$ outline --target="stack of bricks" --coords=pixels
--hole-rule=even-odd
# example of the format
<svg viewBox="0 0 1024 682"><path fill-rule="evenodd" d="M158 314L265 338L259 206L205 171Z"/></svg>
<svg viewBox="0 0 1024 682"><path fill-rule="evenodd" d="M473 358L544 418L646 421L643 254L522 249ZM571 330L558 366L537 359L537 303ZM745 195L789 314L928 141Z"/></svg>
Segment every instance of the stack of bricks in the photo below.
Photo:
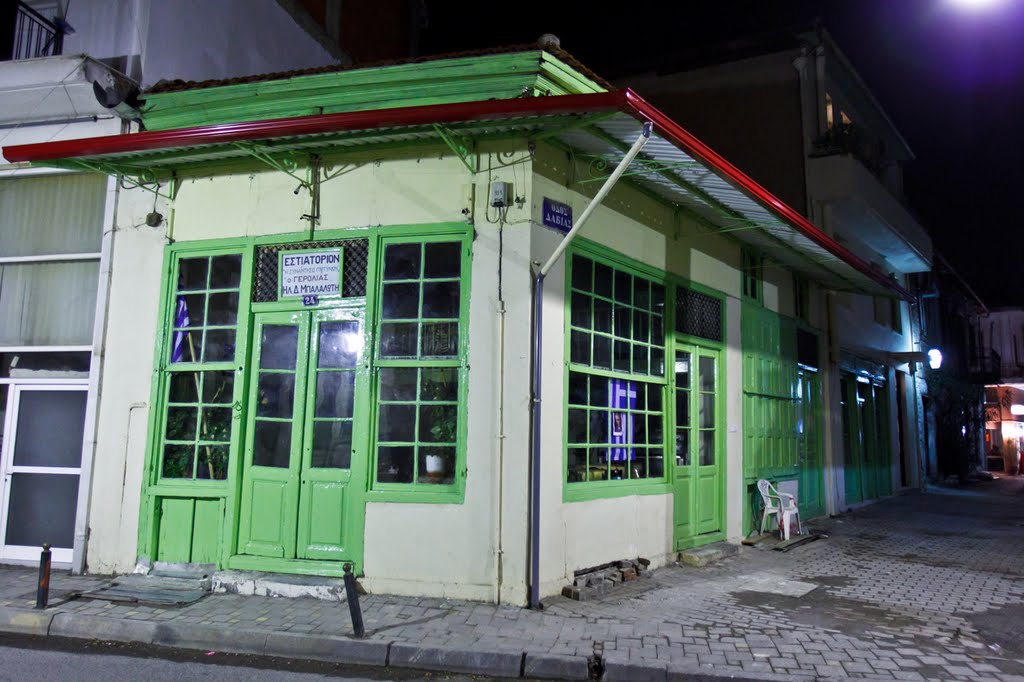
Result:
<svg viewBox="0 0 1024 682"><path fill-rule="evenodd" d="M573 583L564 587L561 594L568 598L580 601L584 601L595 598L624 583L636 580L640 577L649 569L650 561L644 558L639 558L632 560L623 560L593 568L575 571Z"/></svg>

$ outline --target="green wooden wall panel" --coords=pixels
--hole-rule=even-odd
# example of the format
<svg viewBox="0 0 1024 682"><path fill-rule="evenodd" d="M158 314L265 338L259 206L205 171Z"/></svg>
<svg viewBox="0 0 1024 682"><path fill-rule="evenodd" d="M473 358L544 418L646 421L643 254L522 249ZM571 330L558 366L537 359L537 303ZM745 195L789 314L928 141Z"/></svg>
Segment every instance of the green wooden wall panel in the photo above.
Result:
<svg viewBox="0 0 1024 682"><path fill-rule="evenodd" d="M156 559L160 561L171 562L189 562L191 557L193 521L194 517L195 503L194 499L170 498L161 498L160 505L158 543Z"/></svg>
<svg viewBox="0 0 1024 682"><path fill-rule="evenodd" d="M221 528L223 517L221 500L217 499L195 500L195 508L192 532L191 563L216 563L220 554Z"/></svg>

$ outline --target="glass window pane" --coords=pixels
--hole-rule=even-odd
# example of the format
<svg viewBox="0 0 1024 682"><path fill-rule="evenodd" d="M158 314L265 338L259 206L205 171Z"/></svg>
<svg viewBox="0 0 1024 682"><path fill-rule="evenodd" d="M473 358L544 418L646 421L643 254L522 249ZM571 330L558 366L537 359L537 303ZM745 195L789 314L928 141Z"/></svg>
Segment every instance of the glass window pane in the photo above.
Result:
<svg viewBox="0 0 1024 682"><path fill-rule="evenodd" d="M632 438L632 442L638 444L645 444L648 442L647 435L647 426L646 419L641 415L635 415L631 415L631 420L633 429Z"/></svg>
<svg viewBox="0 0 1024 682"><path fill-rule="evenodd" d="M420 283L408 283L387 284L383 286L382 303L382 319L418 319Z"/></svg>
<svg viewBox="0 0 1024 682"><path fill-rule="evenodd" d="M590 394L589 405L597 407L607 407L609 404L609 379L598 377L592 377L590 381Z"/></svg>
<svg viewBox="0 0 1024 682"><path fill-rule="evenodd" d="M458 368L448 367L446 368L425 368L421 370L421 381L420 400L425 401L456 401L458 397Z"/></svg>
<svg viewBox="0 0 1024 682"><path fill-rule="evenodd" d="M166 445L164 451L164 455L161 473L162 477L179 479L182 478L192 478L193 472L193 465L194 445Z"/></svg>
<svg viewBox="0 0 1024 682"><path fill-rule="evenodd" d="M188 363L200 361L202 349L202 330L194 330L190 331L176 331L172 334L171 361L173 363L183 362Z"/></svg>
<svg viewBox="0 0 1024 682"><path fill-rule="evenodd" d="M568 410L567 435L567 441L570 443L588 443L588 412L583 409L572 408Z"/></svg>
<svg viewBox="0 0 1024 682"><path fill-rule="evenodd" d="M201 414L200 431L199 436L202 441L230 442L233 412L232 408L220 408L202 407Z"/></svg>
<svg viewBox="0 0 1024 682"><path fill-rule="evenodd" d="M33 390L20 392L16 439L14 445L14 466L79 467L81 463L82 443L85 419L86 391L72 391Z"/></svg>
<svg viewBox="0 0 1024 682"><path fill-rule="evenodd" d="M315 468L328 468L349 469L351 465L352 445L352 421L335 421L314 421L311 460L311 466Z"/></svg>
<svg viewBox="0 0 1024 682"><path fill-rule="evenodd" d="M457 405L451 404L427 404L419 406L419 441L427 443L455 443L457 439Z"/></svg>
<svg viewBox="0 0 1024 682"><path fill-rule="evenodd" d="M650 342L655 345L664 346L664 321L662 315L652 315L650 325Z"/></svg>
<svg viewBox="0 0 1024 682"><path fill-rule="evenodd" d="M662 421L662 415L649 414L647 415L648 433L648 443L655 444L660 444L663 442ZM635 419L642 419L642 415L638 415Z"/></svg>
<svg viewBox="0 0 1024 682"><path fill-rule="evenodd" d="M199 449L199 455L196 475L196 479L226 480L229 451L229 445L201 445Z"/></svg>
<svg viewBox="0 0 1024 682"><path fill-rule="evenodd" d="M419 279L421 270L421 244L392 244L387 246L385 250L385 257L384 280L409 279Z"/></svg>
<svg viewBox="0 0 1024 682"><path fill-rule="evenodd" d="M418 324L414 323L384 323L380 325L381 342L381 356L386 357L416 357Z"/></svg>
<svg viewBox="0 0 1024 682"><path fill-rule="evenodd" d="M608 298L612 297L613 270L608 266L601 263L595 263L594 272L594 291L599 295Z"/></svg>
<svg viewBox="0 0 1024 682"><path fill-rule="evenodd" d="M241 271L241 265L242 259L240 254L230 254L232 255L216 256L212 258L210 278L210 289L236 289L240 287Z"/></svg>
<svg viewBox="0 0 1024 682"><path fill-rule="evenodd" d="M618 305L614 307L614 332L615 336L626 339L631 338L631 327L632 317L629 307Z"/></svg>
<svg viewBox="0 0 1024 682"><path fill-rule="evenodd" d="M593 328L597 331L610 334L612 331L612 303L600 299L594 299L594 309Z"/></svg>
<svg viewBox="0 0 1024 682"><path fill-rule="evenodd" d="M701 431L699 437L699 458L700 466L707 466L714 465L715 461L715 452L714 447L715 435L714 431Z"/></svg>
<svg viewBox="0 0 1024 682"><path fill-rule="evenodd" d="M454 356L458 354L458 322L440 322L438 323L424 323L421 344L422 357L441 357Z"/></svg>
<svg viewBox="0 0 1024 682"><path fill-rule="evenodd" d="M199 327L203 326L205 318L206 294L190 294L177 296L175 317L173 326L176 328Z"/></svg>
<svg viewBox="0 0 1024 682"><path fill-rule="evenodd" d="M715 424L715 398L714 394L708 394L702 393L699 397L700 406L699 407L700 413L699 426L702 428L713 428Z"/></svg>
<svg viewBox="0 0 1024 682"><path fill-rule="evenodd" d="M294 409L294 399L295 377L293 373L260 373L258 380L257 417L284 418L292 418Z"/></svg>
<svg viewBox="0 0 1024 682"><path fill-rule="evenodd" d="M180 407L170 406L167 411L167 420L165 432L165 436L167 440L195 440L198 417L198 407Z"/></svg>
<svg viewBox="0 0 1024 682"><path fill-rule="evenodd" d="M655 376L664 376L665 369L664 364L664 350L661 348L651 347L650 352L650 357L649 374Z"/></svg>
<svg viewBox="0 0 1024 682"><path fill-rule="evenodd" d="M413 469L414 447L410 446L383 446L378 448L377 482L386 483L411 483L413 479Z"/></svg>
<svg viewBox="0 0 1024 682"><path fill-rule="evenodd" d="M46 541L54 547L73 548L75 518L79 480L78 475L56 475L18 472L11 474L7 519L6 544L13 545L39 547Z"/></svg>
<svg viewBox="0 0 1024 682"><path fill-rule="evenodd" d="M649 342L650 338L650 333L651 319L649 314L638 310L633 310L633 338L638 341Z"/></svg>
<svg viewBox="0 0 1024 682"><path fill-rule="evenodd" d="M203 373L203 402L215 404L229 404L233 402L233 393L234 371L209 371Z"/></svg>
<svg viewBox="0 0 1024 682"><path fill-rule="evenodd" d="M698 373L700 388L701 391L706 391L711 392L715 391L715 359L711 357L699 357L699 369Z"/></svg>
<svg viewBox="0 0 1024 682"><path fill-rule="evenodd" d="M356 320L345 320L332 322L321 322L319 329L317 367L322 368L354 368L357 364L359 355L363 348L364 338L362 324Z"/></svg>
<svg viewBox="0 0 1024 682"><path fill-rule="evenodd" d="M615 288L614 297L617 302L627 304L631 303L632 293L632 277L627 273L620 270L615 270Z"/></svg>
<svg viewBox="0 0 1024 682"><path fill-rule="evenodd" d="M664 314L665 302L665 291L663 286L659 284L653 283L651 285L651 310L659 315Z"/></svg>
<svg viewBox="0 0 1024 682"><path fill-rule="evenodd" d="M169 375L169 395L168 400L172 403L194 403L198 402L198 389L200 382L200 373L194 372L176 372Z"/></svg>
<svg viewBox="0 0 1024 682"><path fill-rule="evenodd" d="M647 396L647 410L655 412L662 412L662 396L663 388L658 385L653 384L648 385Z"/></svg>
<svg viewBox="0 0 1024 682"><path fill-rule="evenodd" d="M592 444L604 444L609 442L609 434L608 436L610 417L610 413L606 411L594 410L589 411L589 442Z"/></svg>
<svg viewBox="0 0 1024 682"><path fill-rule="evenodd" d="M253 442L253 465L280 468L288 468L290 463L292 426L291 422L272 422L256 419Z"/></svg>
<svg viewBox="0 0 1024 682"><path fill-rule="evenodd" d="M571 296L571 325L585 329L591 328L592 318L591 297L574 291Z"/></svg>
<svg viewBox="0 0 1024 682"><path fill-rule="evenodd" d="M296 365L298 334L298 327L293 325L263 325L261 335L261 346L260 369L295 369Z"/></svg>
<svg viewBox="0 0 1024 682"><path fill-rule="evenodd" d="M203 360L206 362L218 362L233 361L235 353L235 329L211 329L206 331L203 353Z"/></svg>
<svg viewBox="0 0 1024 682"><path fill-rule="evenodd" d="M349 418L353 416L355 372L349 371L341 372L321 372L317 373L316 398L314 416L318 418Z"/></svg>
<svg viewBox="0 0 1024 682"><path fill-rule="evenodd" d="M595 335L593 338L593 352L592 363L594 367L605 369L611 369L612 365L611 359L612 349L612 342L610 337L605 336Z"/></svg>
<svg viewBox="0 0 1024 682"><path fill-rule="evenodd" d="M589 259L576 255L572 259L572 282L571 286L582 291L592 291L592 263Z"/></svg>
<svg viewBox="0 0 1024 682"><path fill-rule="evenodd" d="M590 334L574 330L570 332L570 361L579 364L590 365L591 361Z"/></svg>
<svg viewBox="0 0 1024 682"><path fill-rule="evenodd" d="M229 292L225 293L214 293L209 295L209 307L207 315L207 324L215 326L220 325L227 326L236 324L239 296L237 292Z"/></svg>
<svg viewBox="0 0 1024 682"><path fill-rule="evenodd" d="M587 480L587 448L568 448L568 459L567 482L577 482Z"/></svg>
<svg viewBox="0 0 1024 682"><path fill-rule="evenodd" d="M382 404L379 409L378 440L382 442L415 442L416 405L394 404Z"/></svg>
<svg viewBox="0 0 1024 682"><path fill-rule="evenodd" d="M387 401L414 401L416 397L417 383L417 368L380 368L380 400Z"/></svg>
<svg viewBox="0 0 1024 682"><path fill-rule="evenodd" d="M680 388L690 388L691 355L687 352L677 352L674 369L676 381L676 385Z"/></svg>
<svg viewBox="0 0 1024 682"><path fill-rule="evenodd" d="M586 374L575 372L571 372L569 376L569 380L568 403L574 405L586 405L588 398L588 379ZM601 380L595 377L596 382Z"/></svg>
<svg viewBox="0 0 1024 682"><path fill-rule="evenodd" d="M649 281L640 277L634 277L634 292L633 305L643 310L648 310L650 306L650 285Z"/></svg>
<svg viewBox="0 0 1024 682"><path fill-rule="evenodd" d="M423 277L429 279L452 278L459 278L461 271L461 242L445 242L443 243L425 243L425 260Z"/></svg>
<svg viewBox="0 0 1024 682"><path fill-rule="evenodd" d="M677 430L676 436L676 462L677 466L686 466L690 465L689 440L690 433L688 428Z"/></svg>
<svg viewBox="0 0 1024 682"><path fill-rule="evenodd" d="M190 291L203 290L207 289L208 277L208 263L209 259L205 257L197 258L184 258L179 260L178 291Z"/></svg>
<svg viewBox="0 0 1024 682"><path fill-rule="evenodd" d="M647 470L646 474L648 478L664 478L664 458L660 449L650 449L648 456Z"/></svg>
<svg viewBox="0 0 1024 682"><path fill-rule="evenodd" d="M646 345L638 344L632 344L633 361L632 372L637 373L645 374L649 372L648 360L648 348Z"/></svg>
<svg viewBox="0 0 1024 682"><path fill-rule="evenodd" d="M436 318L450 319L459 317L460 284L457 280L449 282L424 282L423 288L422 317L427 319Z"/></svg>
<svg viewBox="0 0 1024 682"><path fill-rule="evenodd" d="M690 397L689 391L678 390L676 394L676 425L680 427L688 427L690 424L690 417L689 419L690 409L689 405Z"/></svg>
<svg viewBox="0 0 1024 682"><path fill-rule="evenodd" d="M456 452L454 447L424 447L419 450L418 482L432 484L449 484L454 482Z"/></svg>
<svg viewBox="0 0 1024 682"><path fill-rule="evenodd" d="M616 340L614 344L614 366L615 370L629 372L631 364L631 350L629 342Z"/></svg>

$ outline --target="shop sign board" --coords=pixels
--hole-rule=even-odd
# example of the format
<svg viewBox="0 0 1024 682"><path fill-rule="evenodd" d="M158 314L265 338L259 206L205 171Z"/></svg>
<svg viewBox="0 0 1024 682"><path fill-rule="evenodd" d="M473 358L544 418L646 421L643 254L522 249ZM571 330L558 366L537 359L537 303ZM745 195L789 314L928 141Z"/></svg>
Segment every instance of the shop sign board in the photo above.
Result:
<svg viewBox="0 0 1024 682"><path fill-rule="evenodd" d="M279 299L294 298L302 298L304 305L315 305L323 298L336 298L341 296L342 248L282 251L279 255Z"/></svg>

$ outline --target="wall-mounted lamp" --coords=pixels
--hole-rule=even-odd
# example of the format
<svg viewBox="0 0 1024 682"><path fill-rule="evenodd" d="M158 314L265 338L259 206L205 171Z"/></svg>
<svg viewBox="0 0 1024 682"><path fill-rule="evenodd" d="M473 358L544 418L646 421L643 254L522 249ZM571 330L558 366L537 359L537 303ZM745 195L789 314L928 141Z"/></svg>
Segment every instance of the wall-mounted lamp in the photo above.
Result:
<svg viewBox="0 0 1024 682"><path fill-rule="evenodd" d="M941 351L934 348L927 351L928 364L931 369L939 369L941 366L943 358Z"/></svg>

